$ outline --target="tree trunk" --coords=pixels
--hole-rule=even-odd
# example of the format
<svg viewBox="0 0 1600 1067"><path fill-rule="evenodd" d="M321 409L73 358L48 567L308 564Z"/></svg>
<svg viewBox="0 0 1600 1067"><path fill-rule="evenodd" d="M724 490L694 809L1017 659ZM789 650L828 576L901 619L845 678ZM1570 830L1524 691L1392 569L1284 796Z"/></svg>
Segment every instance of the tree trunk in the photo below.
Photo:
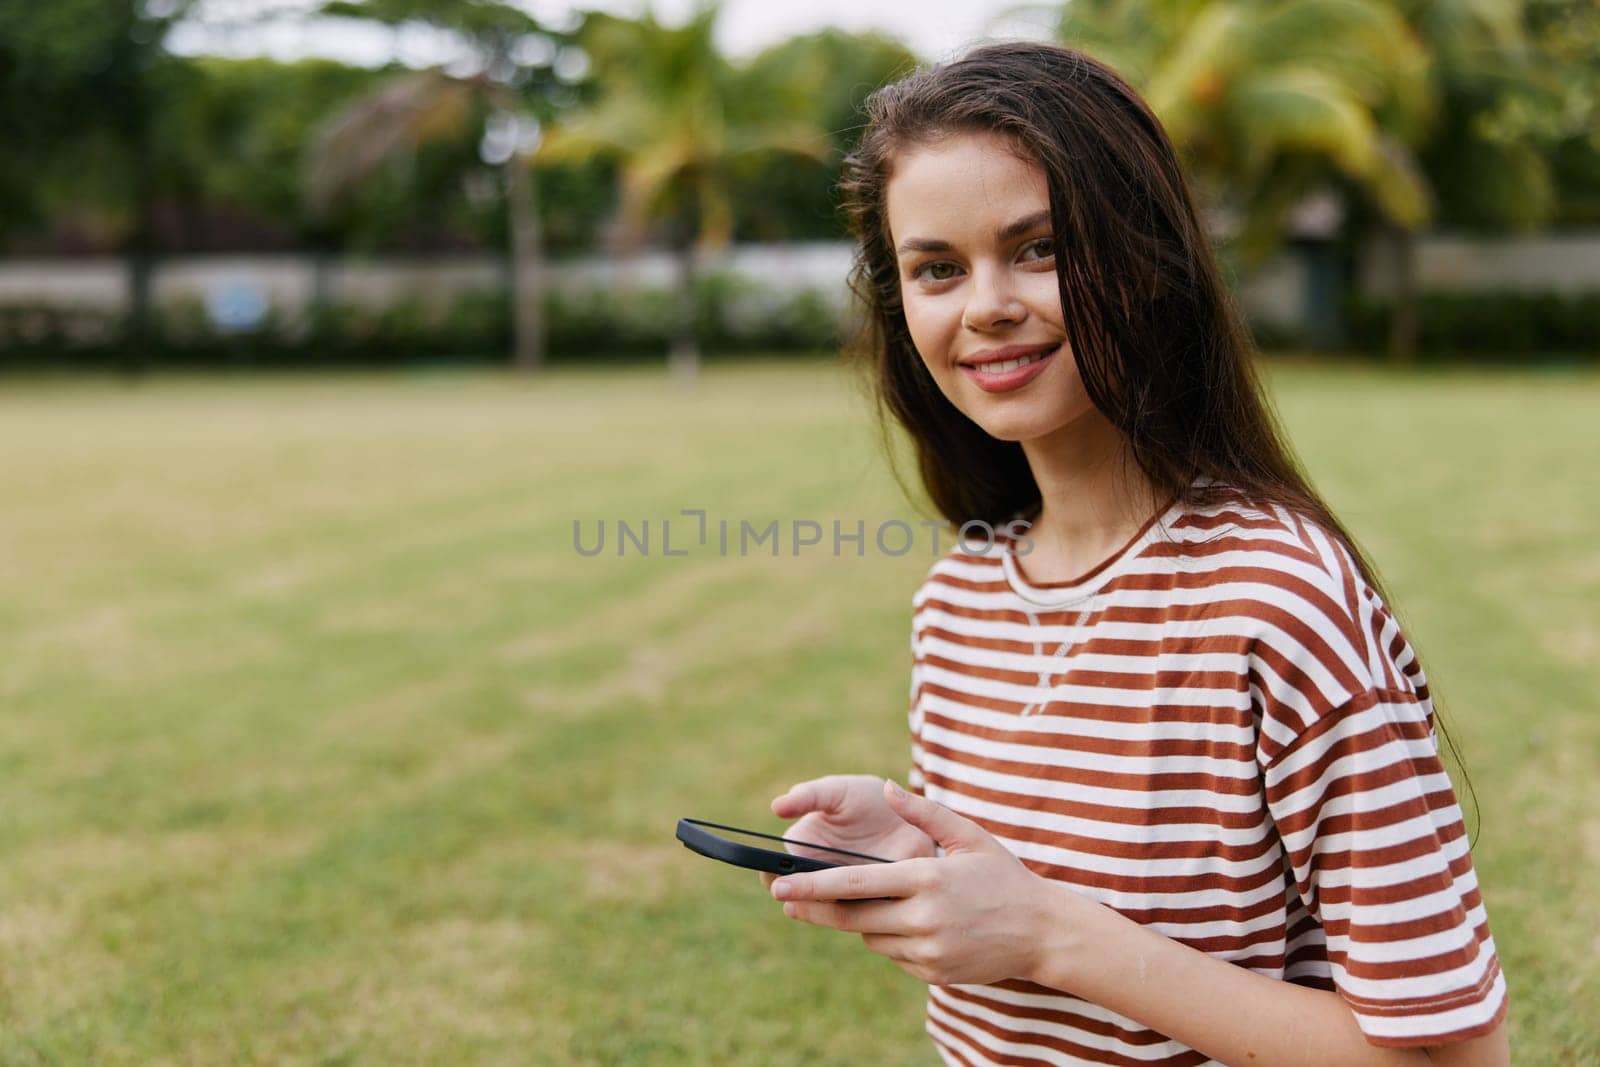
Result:
<svg viewBox="0 0 1600 1067"><path fill-rule="evenodd" d="M310 252L312 274L310 300L310 311L315 321L319 323L332 311L332 272L334 264L334 251L325 241L317 240L313 245Z"/></svg>
<svg viewBox="0 0 1600 1067"><path fill-rule="evenodd" d="M675 251L676 273L676 321L675 332L668 358L669 377L687 384L694 382L698 377L700 361L698 300L693 241L687 239L680 241Z"/></svg>
<svg viewBox="0 0 1600 1067"><path fill-rule="evenodd" d="M1394 299L1388 341L1390 362L1400 365L1409 365L1415 362L1419 329L1416 266L1415 234L1411 229L1393 226L1390 232L1394 261Z"/></svg>
<svg viewBox="0 0 1600 1067"><path fill-rule="evenodd" d="M537 178L531 164L514 155L506 164L506 191L510 240L510 293L513 333L513 365L519 371L536 371L544 365L546 350L545 295L543 254L538 212Z"/></svg>
<svg viewBox="0 0 1600 1067"><path fill-rule="evenodd" d="M305 317L305 323L302 335L310 344L319 346L329 341L333 315L332 274L335 255L329 243L319 237L314 241L311 251L312 276L310 301Z"/></svg>
<svg viewBox="0 0 1600 1067"><path fill-rule="evenodd" d="M153 258L147 245L137 237L127 256L127 313L123 370L129 379L139 379L149 367L152 340L151 325Z"/></svg>
<svg viewBox="0 0 1600 1067"><path fill-rule="evenodd" d="M146 142L142 137L135 142L131 161L135 194L133 230L126 245L127 263L127 311L123 371L130 380L136 380L144 374L151 362L153 304L152 293L155 254L155 183Z"/></svg>

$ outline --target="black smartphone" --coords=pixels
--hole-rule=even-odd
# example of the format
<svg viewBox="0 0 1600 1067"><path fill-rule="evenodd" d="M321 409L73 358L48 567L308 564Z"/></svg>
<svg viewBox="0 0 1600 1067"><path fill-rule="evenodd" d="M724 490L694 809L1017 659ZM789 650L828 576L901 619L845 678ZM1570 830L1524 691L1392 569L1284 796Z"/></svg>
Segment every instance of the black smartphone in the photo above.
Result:
<svg viewBox="0 0 1600 1067"><path fill-rule="evenodd" d="M845 865L893 862L884 858L695 819L681 818L677 824L676 837L688 848L702 855L744 868L775 874L817 871ZM796 845L822 855L798 855L765 847L767 842Z"/></svg>

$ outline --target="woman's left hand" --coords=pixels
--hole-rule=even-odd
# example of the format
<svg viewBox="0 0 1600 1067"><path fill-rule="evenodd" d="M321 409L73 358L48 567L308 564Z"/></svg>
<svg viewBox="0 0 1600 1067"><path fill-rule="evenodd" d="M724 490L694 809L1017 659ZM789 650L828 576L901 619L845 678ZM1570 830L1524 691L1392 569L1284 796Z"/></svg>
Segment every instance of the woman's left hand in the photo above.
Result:
<svg viewBox="0 0 1600 1067"><path fill-rule="evenodd" d="M1061 908L1072 892L1035 874L983 828L933 801L906 793L891 781L885 783L886 800L901 817L929 834L945 851L944 857L911 859L892 863L853 865L782 877L770 887L775 898L785 901L784 914L810 923L861 934L868 947L928 984L986 984L1007 978L1033 978L1045 953L1058 950L1053 938L1060 933Z"/></svg>

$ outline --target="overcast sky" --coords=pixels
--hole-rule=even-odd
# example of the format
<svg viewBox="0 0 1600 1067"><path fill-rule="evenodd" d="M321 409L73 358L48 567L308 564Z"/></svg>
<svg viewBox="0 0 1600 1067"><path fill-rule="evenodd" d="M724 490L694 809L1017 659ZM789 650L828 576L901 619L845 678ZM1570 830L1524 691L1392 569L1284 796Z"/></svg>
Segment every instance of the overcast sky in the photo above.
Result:
<svg viewBox="0 0 1600 1067"><path fill-rule="evenodd" d="M1017 13L1017 0L724 0L718 27L719 46L730 56L748 55L785 38L831 26L853 31L879 30L899 38L925 59L944 58L964 45L989 36L1047 37L1056 4L1038 5L1033 12ZM393 58L418 66L453 59L433 34L402 34L345 20L308 20L303 13L316 6L315 0L202 0L202 18L175 28L168 45L180 53L271 57L285 60L320 55L362 65L379 65ZM609 0L568 3L557 0L515 0L540 20L557 26L585 9L601 9L634 16L650 7L664 23L681 23L696 6L695 0Z"/></svg>

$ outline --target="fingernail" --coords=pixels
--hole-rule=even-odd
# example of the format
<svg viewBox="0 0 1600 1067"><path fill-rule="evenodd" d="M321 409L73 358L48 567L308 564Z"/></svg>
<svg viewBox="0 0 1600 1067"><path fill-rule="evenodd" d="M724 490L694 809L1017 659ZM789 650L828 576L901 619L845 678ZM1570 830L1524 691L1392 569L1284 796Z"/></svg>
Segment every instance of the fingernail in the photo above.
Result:
<svg viewBox="0 0 1600 1067"><path fill-rule="evenodd" d="M907 794L898 783L891 780L890 783L891 789L893 793L897 798L904 799L907 795Z"/></svg>
<svg viewBox="0 0 1600 1067"><path fill-rule="evenodd" d="M797 905L793 903L786 903L783 907L783 911L786 917L794 918L797 912Z"/></svg>
<svg viewBox="0 0 1600 1067"><path fill-rule="evenodd" d="M774 897L781 900L787 900L791 894L792 890L790 883L784 880L778 880L773 883L772 890Z"/></svg>

